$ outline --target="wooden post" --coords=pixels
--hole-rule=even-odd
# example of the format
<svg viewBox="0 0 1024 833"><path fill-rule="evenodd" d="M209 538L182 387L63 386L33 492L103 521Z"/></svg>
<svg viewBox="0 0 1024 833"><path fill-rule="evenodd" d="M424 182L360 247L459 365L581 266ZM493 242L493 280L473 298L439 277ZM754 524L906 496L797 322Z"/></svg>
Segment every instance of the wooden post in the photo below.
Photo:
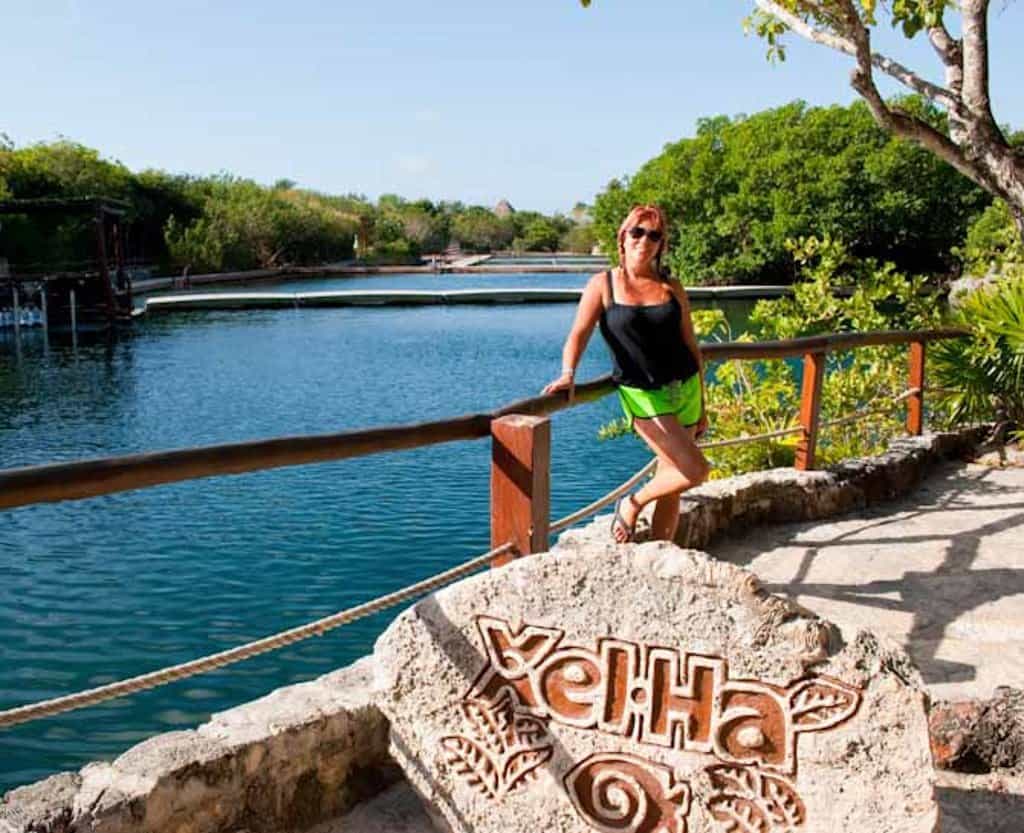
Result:
<svg viewBox="0 0 1024 833"><path fill-rule="evenodd" d="M44 339L48 339L49 335L48 324L48 312L47 289L46 283L44 280L41 284L41 313L44 335Z"/></svg>
<svg viewBox="0 0 1024 833"><path fill-rule="evenodd" d="M512 414L491 421L492 447L491 488L491 548L512 541L516 552L494 559L492 566L499 566L519 556L546 551L548 547L550 504L550 422L548 418Z"/></svg>
<svg viewBox="0 0 1024 833"><path fill-rule="evenodd" d="M910 395L907 401L907 430L910 435L921 435L923 431L925 372L925 358L926 350L924 342L915 341L910 343L909 356L909 387L918 389L916 393Z"/></svg>
<svg viewBox="0 0 1024 833"><path fill-rule="evenodd" d="M114 219L112 226L112 232L116 272L115 277L117 289L122 292L125 288L125 269L124 242L122 237L123 231L120 219Z"/></svg>
<svg viewBox="0 0 1024 833"><path fill-rule="evenodd" d="M812 470L815 466L816 447L818 435L821 397L826 356L826 352L805 353L804 360L801 401L800 420L803 432L799 440L796 452L795 467L799 470Z"/></svg>
<svg viewBox="0 0 1024 833"><path fill-rule="evenodd" d="M19 294L17 284L12 284L13 318L14 330L16 338L20 336L20 315Z"/></svg>
<svg viewBox="0 0 1024 833"><path fill-rule="evenodd" d="M77 350L77 318L76 295L75 290L71 289L69 293L70 317L70 321L73 347Z"/></svg>
<svg viewBox="0 0 1024 833"><path fill-rule="evenodd" d="M99 206L95 219L96 231L97 255L99 262L99 267L107 303L107 313L108 321L112 324L117 314L117 304L111 280L108 258L106 235L107 231L105 210Z"/></svg>

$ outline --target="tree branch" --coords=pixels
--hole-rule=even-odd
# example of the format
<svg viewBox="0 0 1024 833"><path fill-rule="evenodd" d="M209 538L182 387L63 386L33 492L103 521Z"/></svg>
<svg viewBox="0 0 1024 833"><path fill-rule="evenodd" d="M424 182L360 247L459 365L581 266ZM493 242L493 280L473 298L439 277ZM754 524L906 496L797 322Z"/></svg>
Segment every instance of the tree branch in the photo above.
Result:
<svg viewBox="0 0 1024 833"><path fill-rule="evenodd" d="M986 190L1001 193L1002 189L998 187L994 181L972 166L958 145L938 130L916 117L903 111L889 107L881 97L873 83L865 80L859 67L853 72L852 85L865 99L874 116L881 126L897 135L920 144L951 165L964 175Z"/></svg>
<svg viewBox="0 0 1024 833"><path fill-rule="evenodd" d="M946 85L962 101L963 87L963 52L962 43L951 36L944 23L940 20L936 25L928 28L928 37L933 47L945 66ZM949 130L951 138L960 146L964 142L968 134L968 125L956 112L949 111Z"/></svg>
<svg viewBox="0 0 1024 833"><path fill-rule="evenodd" d="M926 80L894 60L877 53L871 53L870 60L871 64L916 92L941 105L961 119L965 115L963 105L959 97L949 90ZM772 0L754 0L756 6L763 12L777 18L800 36L811 41L855 57L857 53L855 45L851 39L833 34L815 27ZM863 24L858 17L858 26L863 28Z"/></svg>
<svg viewBox="0 0 1024 833"><path fill-rule="evenodd" d="M791 29L804 38L850 55L854 54L853 44L847 39L833 35L826 31L814 27L798 16L771 0L755 0L755 5L763 12L778 19Z"/></svg>
<svg viewBox="0 0 1024 833"><path fill-rule="evenodd" d="M865 99L875 118L882 127L898 135L916 142L929 150L985 189L997 193L1001 190L995 179L972 163L961 147L944 134L921 119L887 104L878 90L873 78L874 55L871 50L869 29L863 24L852 0L839 0L841 7L846 11L847 27L853 38L857 67L851 78L852 87Z"/></svg>
<svg viewBox="0 0 1024 833"><path fill-rule="evenodd" d="M877 122L885 129L896 135L914 142L924 147L981 187L991 193L1005 197L1005 191L993 177L973 164L959 146L937 129L917 117L886 104L874 83L869 70L865 72L861 64L852 73L851 83L855 90L864 98Z"/></svg>
<svg viewBox="0 0 1024 833"><path fill-rule="evenodd" d="M932 46L943 62L949 68L958 68L962 71L962 65L963 55L961 42L953 38L942 21L936 25L928 28L927 33Z"/></svg>
<svg viewBox="0 0 1024 833"><path fill-rule="evenodd" d="M987 15L989 0L964 0L961 4L962 13L963 47L963 100L973 113L993 121L990 107L989 84L989 60L987 38Z"/></svg>

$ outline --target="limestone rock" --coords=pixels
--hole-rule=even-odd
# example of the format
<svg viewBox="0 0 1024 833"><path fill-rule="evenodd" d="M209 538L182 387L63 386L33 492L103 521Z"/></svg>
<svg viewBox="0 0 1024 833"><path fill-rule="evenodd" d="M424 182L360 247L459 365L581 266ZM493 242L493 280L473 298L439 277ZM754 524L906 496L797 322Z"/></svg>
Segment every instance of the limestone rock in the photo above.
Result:
<svg viewBox="0 0 1024 833"><path fill-rule="evenodd" d="M995 770L1004 770L1010 773L1024 773L1024 691L1006 686L999 686L990 700L945 701L934 704L929 716L933 757L937 766L967 772L987 772Z"/></svg>
<svg viewBox="0 0 1024 833"><path fill-rule="evenodd" d="M802 831L932 833L938 822L921 678L901 649L864 631L847 633L764 591L750 572L662 542L625 546L564 543L558 552L526 558L439 591L401 614L376 643L377 703L391 721L391 749L439 829L467 833L557 830L563 833L776 833Z"/></svg>
<svg viewBox="0 0 1024 833"><path fill-rule="evenodd" d="M935 703L929 711L929 727L933 761L936 767L944 769L960 769L970 754L972 734L982 713L982 703L977 700L960 701Z"/></svg>
<svg viewBox="0 0 1024 833"><path fill-rule="evenodd" d="M93 762L78 774L66 773L8 793L0 807L0 833L240 833L243 829L256 833L309 826L345 811L395 782L400 773L387 755L387 719L374 707L369 694L372 660L368 658L309 682L282 688L263 698L222 712L195 730L166 733L143 741L111 762Z"/></svg>

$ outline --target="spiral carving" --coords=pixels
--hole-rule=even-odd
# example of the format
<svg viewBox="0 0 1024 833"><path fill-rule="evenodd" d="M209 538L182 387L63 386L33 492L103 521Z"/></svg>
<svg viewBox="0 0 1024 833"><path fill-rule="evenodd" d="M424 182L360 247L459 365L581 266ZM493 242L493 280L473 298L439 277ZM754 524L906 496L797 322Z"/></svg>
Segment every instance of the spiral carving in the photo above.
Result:
<svg viewBox="0 0 1024 833"><path fill-rule="evenodd" d="M593 755L576 765L565 777L566 789L574 808L587 824L604 833L685 833L691 795L688 783L676 780L671 768L624 753Z"/></svg>

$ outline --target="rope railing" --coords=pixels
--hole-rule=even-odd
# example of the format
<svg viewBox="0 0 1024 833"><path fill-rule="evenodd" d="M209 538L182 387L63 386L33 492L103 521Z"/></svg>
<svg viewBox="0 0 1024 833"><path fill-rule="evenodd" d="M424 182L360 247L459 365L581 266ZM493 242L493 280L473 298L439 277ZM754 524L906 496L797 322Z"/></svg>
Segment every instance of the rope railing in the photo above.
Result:
<svg viewBox="0 0 1024 833"><path fill-rule="evenodd" d="M0 712L0 728L10 727L101 703L212 671L316 636L395 606L469 575L514 549L511 543L506 543L449 570L397 591L315 621L218 653L77 693L35 703ZM634 487L652 472L657 463L656 457L613 491L551 525L550 532L554 534L601 510ZM789 429L770 433L701 445L705 448L763 440L794 433L801 429Z"/></svg>
<svg viewBox="0 0 1024 833"><path fill-rule="evenodd" d="M913 387L907 389L897 396L892 397L888 407L870 408L859 409L851 414L821 423L821 428L830 428L861 421L869 417L888 412L893 406L921 393L921 388Z"/></svg>
<svg viewBox="0 0 1024 833"><path fill-rule="evenodd" d="M618 487L597 500L551 524L549 529L552 534L562 531L583 519L592 515L611 504L615 500L628 492L654 470L658 458L654 458Z"/></svg>

